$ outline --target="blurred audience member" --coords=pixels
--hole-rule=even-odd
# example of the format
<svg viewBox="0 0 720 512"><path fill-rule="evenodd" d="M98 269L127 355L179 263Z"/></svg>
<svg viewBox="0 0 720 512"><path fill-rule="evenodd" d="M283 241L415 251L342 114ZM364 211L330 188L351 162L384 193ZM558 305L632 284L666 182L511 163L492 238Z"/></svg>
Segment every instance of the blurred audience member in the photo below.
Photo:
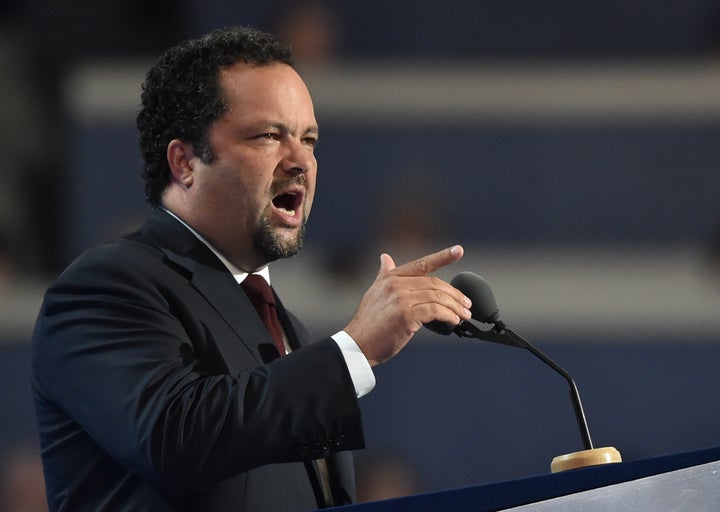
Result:
<svg viewBox="0 0 720 512"><path fill-rule="evenodd" d="M15 264L11 252L9 239L5 233L0 228L0 290L6 287L11 280L15 270Z"/></svg>
<svg viewBox="0 0 720 512"><path fill-rule="evenodd" d="M287 3L278 10L275 6L272 11L276 12L273 30L278 39L290 45L299 66L316 66L324 64L333 59L339 51L342 26L341 16L336 9L336 3L320 0L306 0Z"/></svg>
<svg viewBox="0 0 720 512"><path fill-rule="evenodd" d="M96 60L135 58L154 55L187 34L185 4L164 0L151 2L128 0L55 2L50 0L12 0L0 4L0 83L3 93L0 97L0 115L4 121L0 130L0 147L4 160L3 172L0 176L0 226L10 238L12 254L22 254L17 262L24 272L56 273L65 262L61 261L65 216L47 214L66 211L62 186L67 184L67 176L63 171L64 160L72 141L68 140L67 112L63 96L64 83L69 71L79 63Z"/></svg>
<svg viewBox="0 0 720 512"><path fill-rule="evenodd" d="M357 499L359 503L383 500L411 495L420 491L420 485L419 478L415 469L408 461L401 457L394 455L375 455L358 459L356 480L357 484Z"/></svg>
<svg viewBox="0 0 720 512"><path fill-rule="evenodd" d="M401 174L388 182L376 199L374 226L378 245L401 254L411 253L435 246L443 240L454 235L450 230L447 215L443 206L449 199L442 196L443 187L431 177L429 172L410 172Z"/></svg>
<svg viewBox="0 0 720 512"><path fill-rule="evenodd" d="M48 512L48 507L45 494L43 471L40 456L37 450L27 447L23 447L15 450L2 461L0 472L0 510L4 512Z"/></svg>
<svg viewBox="0 0 720 512"><path fill-rule="evenodd" d="M27 63L29 56L23 44L22 36L16 27L7 23L0 24L0 87L2 91L0 98L0 118L4 121L0 126L0 152L3 156L3 166L0 175L0 231L6 246L2 247L4 257L13 259L16 266L32 270L40 263L32 221L32 213L35 198L29 185L33 181L38 162L42 158L48 135L45 129L42 106L31 84L31 76Z"/></svg>
<svg viewBox="0 0 720 512"><path fill-rule="evenodd" d="M444 206L450 199L443 197L443 187L426 172L417 172L399 173L397 177L389 177L382 189L371 201L373 214L371 227L365 239L359 241L354 239L335 239L334 244L328 247L323 267L326 273L342 283L354 283L365 282L374 269L365 265L370 255L378 251L386 250L405 258L423 251L427 252L457 237Z"/></svg>
<svg viewBox="0 0 720 512"><path fill-rule="evenodd" d="M706 267L711 278L715 283L720 284L720 224L718 224L706 243L705 252Z"/></svg>

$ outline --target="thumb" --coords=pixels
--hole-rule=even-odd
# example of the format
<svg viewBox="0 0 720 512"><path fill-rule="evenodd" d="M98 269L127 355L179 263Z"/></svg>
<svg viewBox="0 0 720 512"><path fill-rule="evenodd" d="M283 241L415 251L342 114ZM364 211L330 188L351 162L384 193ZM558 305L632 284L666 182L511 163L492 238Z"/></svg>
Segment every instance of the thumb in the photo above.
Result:
<svg viewBox="0 0 720 512"><path fill-rule="evenodd" d="M396 265L392 257L388 253L383 253L380 257L380 268L377 276L383 275L381 274L387 273L395 269Z"/></svg>

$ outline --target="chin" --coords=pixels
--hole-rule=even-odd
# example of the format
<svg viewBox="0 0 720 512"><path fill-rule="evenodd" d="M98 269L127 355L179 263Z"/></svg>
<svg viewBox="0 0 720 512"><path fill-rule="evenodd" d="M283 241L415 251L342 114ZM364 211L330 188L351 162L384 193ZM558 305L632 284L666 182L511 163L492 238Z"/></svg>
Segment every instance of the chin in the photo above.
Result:
<svg viewBox="0 0 720 512"><path fill-rule="evenodd" d="M278 231L267 229L262 229L257 232L254 241L254 247L259 253L264 255L268 262L275 261L279 259L288 258L296 255L303 246L305 231L305 222L300 229L295 231L295 236L284 236L284 230Z"/></svg>

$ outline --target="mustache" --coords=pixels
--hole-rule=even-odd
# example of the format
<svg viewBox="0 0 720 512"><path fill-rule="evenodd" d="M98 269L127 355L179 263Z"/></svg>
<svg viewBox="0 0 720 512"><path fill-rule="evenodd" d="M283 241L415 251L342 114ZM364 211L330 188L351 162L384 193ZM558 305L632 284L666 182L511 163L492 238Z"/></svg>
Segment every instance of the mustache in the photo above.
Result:
<svg viewBox="0 0 720 512"><path fill-rule="evenodd" d="M279 193L289 186L294 185L300 186L307 189L307 179L304 173L300 175L294 176L289 178L278 181L274 181L271 188L271 192L274 196Z"/></svg>

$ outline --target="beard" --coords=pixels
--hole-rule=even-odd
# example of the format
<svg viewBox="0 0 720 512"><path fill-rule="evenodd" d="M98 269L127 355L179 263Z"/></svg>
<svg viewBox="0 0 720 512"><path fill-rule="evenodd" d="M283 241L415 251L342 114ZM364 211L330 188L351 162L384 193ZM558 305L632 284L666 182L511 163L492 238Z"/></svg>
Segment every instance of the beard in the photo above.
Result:
<svg viewBox="0 0 720 512"><path fill-rule="evenodd" d="M284 236L276 229L271 226L267 214L263 214L260 219L254 237L253 244L256 251L263 255L267 262L275 261L279 259L292 257L296 255L302 247L306 230L307 220L307 215L304 215L302 223L295 237L290 239Z"/></svg>

